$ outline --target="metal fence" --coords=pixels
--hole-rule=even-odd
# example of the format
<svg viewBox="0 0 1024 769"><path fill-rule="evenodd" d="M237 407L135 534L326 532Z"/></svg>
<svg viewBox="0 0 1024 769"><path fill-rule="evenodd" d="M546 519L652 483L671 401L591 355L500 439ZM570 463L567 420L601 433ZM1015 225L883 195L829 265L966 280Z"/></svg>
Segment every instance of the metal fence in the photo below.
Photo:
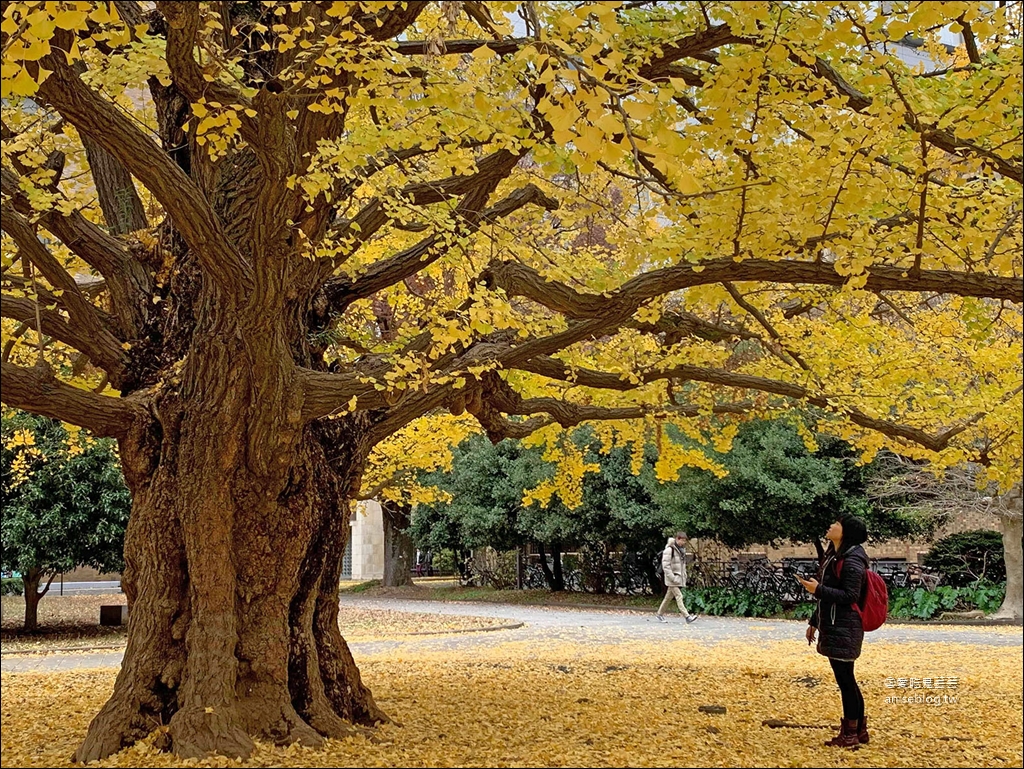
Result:
<svg viewBox="0 0 1024 769"><path fill-rule="evenodd" d="M729 560L695 560L688 567L687 586L691 588L723 588L772 597L783 603L791 604L806 600L806 593L795 577L809 578L816 574L818 566L816 558L784 558L779 560L734 558ZM662 581L655 576L655 564L661 556L627 551L597 552L583 550L562 555L562 574L566 591L635 595L649 595L662 590ZM879 559L871 561L872 569L880 575L890 588L925 588L932 591L940 580L939 575L911 562L889 559ZM493 571L475 568L471 562L461 578L463 584L491 584L511 588L517 554L512 551L509 555L504 584L495 584ZM548 587L538 555L527 556L521 568L523 589L540 589ZM549 555L548 561L549 571L554 569Z"/></svg>
<svg viewBox="0 0 1024 769"><path fill-rule="evenodd" d="M698 561L690 568L688 585L695 587L723 587L747 590L755 594L771 596L784 603L800 602L806 599L806 594L796 577L810 578L816 575L818 564L817 559L784 558L774 562L764 558L744 562L739 560L721 561ZM871 560L871 568L881 576L889 588L909 588L924 587L931 590L941 581L938 574L921 568L917 563L887 559Z"/></svg>

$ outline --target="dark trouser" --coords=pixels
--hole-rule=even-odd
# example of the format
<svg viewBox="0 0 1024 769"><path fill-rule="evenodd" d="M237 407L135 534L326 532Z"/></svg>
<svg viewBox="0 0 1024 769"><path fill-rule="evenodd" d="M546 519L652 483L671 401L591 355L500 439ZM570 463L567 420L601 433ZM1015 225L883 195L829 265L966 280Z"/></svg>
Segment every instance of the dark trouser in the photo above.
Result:
<svg viewBox="0 0 1024 769"><path fill-rule="evenodd" d="M830 663L841 692L844 716L848 720L861 720L864 716L864 699L854 676L854 661L847 661L830 659Z"/></svg>

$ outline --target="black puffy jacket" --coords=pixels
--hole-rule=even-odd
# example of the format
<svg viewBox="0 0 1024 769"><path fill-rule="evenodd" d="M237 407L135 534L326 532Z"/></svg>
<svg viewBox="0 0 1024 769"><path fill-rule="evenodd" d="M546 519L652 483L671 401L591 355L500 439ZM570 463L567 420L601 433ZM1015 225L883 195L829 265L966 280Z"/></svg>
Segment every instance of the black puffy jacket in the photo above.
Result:
<svg viewBox="0 0 1024 769"><path fill-rule="evenodd" d="M818 574L819 584L815 592L818 605L809 623L818 629L817 652L827 657L842 660L855 660L860 656L864 635L860 616L853 604L861 601L865 583L865 574L869 567L868 557L861 546L857 545L844 552L838 558L831 544ZM836 566L839 560L843 561L842 573L838 573Z"/></svg>

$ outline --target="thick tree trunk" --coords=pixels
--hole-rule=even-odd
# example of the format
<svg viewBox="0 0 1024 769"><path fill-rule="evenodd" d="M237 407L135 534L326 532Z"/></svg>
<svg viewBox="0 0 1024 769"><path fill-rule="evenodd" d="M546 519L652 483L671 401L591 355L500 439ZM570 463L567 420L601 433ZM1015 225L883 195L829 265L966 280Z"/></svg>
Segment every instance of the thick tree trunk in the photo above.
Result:
<svg viewBox="0 0 1024 769"><path fill-rule="evenodd" d="M382 584L387 587L395 587L412 585L411 571L415 558L415 549L412 539L406 532L410 522L411 507L407 505L385 500L382 504L382 512L384 535L384 572Z"/></svg>
<svg viewBox="0 0 1024 769"><path fill-rule="evenodd" d="M160 422L137 429L120 445L126 478L133 491L133 509L126 535L124 585L130 609L127 650L112 696L92 723L76 758L81 761L101 759L164 726L163 744L184 758L216 753L243 758L251 754L254 737L280 743L319 744L323 736L345 737L386 718L363 683L338 625L338 583L349 530L347 488L329 464L313 426L299 432L294 449L288 445L287 424L280 433L280 455L265 462L239 427L244 424L242 402L228 387L219 394L218 408L198 407L169 399L159 405Z"/></svg>
<svg viewBox="0 0 1024 769"><path fill-rule="evenodd" d="M1003 619L1024 619L1024 544L1021 539L1024 535L1024 517L1022 517L1022 490L1019 484L1006 495L997 501L997 512L1003 541L1006 572L1006 593L1002 606L992 617Z"/></svg>

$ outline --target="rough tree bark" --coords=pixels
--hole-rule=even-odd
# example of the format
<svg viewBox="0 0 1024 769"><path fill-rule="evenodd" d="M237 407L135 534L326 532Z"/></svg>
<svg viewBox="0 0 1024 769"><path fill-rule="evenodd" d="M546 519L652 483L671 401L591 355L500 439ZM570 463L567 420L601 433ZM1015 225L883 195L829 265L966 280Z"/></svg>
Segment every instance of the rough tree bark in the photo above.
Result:
<svg viewBox="0 0 1024 769"><path fill-rule="evenodd" d="M103 216L110 232L120 235L144 229L149 226L142 203L138 196L130 175L118 161L88 137L83 137L83 143Z"/></svg>
<svg viewBox="0 0 1024 769"><path fill-rule="evenodd" d="M1006 572L1006 594L1000 609L991 617L999 619L1024 619L1024 548L1021 543L1024 536L1024 510L1022 510L1022 486L1019 484L1010 491L995 500L993 504L999 520L999 527L1002 534Z"/></svg>
<svg viewBox="0 0 1024 769"><path fill-rule="evenodd" d="M415 558L415 548L412 539L406 532L410 522L411 507L396 502L386 501L381 503L384 532L384 572L382 584L387 587L395 587L412 585L411 571Z"/></svg>
<svg viewBox="0 0 1024 769"><path fill-rule="evenodd" d="M113 695L92 723L76 758L81 761L98 759L122 748L163 724L167 725L165 742L183 757L199 757L214 751L231 756L248 756L253 747L252 736L282 743L318 744L322 736L343 737L359 730L351 724L370 725L387 719L362 681L338 626L338 580L348 532L345 490L312 428L302 430L292 456L256 474L239 457L246 453L246 434L238 428L224 432L230 423L239 425L237 392L221 392L221 410L193 406L170 399L160 404L161 420L140 426L120 442L126 477L135 499L126 538L124 588L130 608L128 644Z"/></svg>
<svg viewBox="0 0 1024 769"><path fill-rule="evenodd" d="M555 592L554 580L552 572L547 560L547 558L544 546L542 542L538 541L536 544L538 549L539 561L545 581L552 592Z"/></svg>

